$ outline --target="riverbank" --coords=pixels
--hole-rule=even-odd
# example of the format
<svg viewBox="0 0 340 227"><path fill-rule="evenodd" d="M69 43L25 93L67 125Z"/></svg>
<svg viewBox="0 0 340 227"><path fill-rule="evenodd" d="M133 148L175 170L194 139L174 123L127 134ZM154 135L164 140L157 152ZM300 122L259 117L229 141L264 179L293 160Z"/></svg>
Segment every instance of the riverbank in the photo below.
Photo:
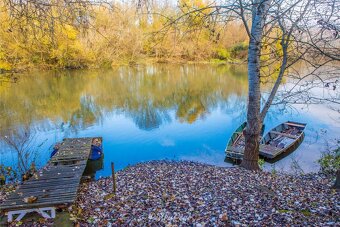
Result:
<svg viewBox="0 0 340 227"><path fill-rule="evenodd" d="M210 65L214 66L219 65L246 65L246 59L226 59L222 60L220 59L214 58L199 60L168 58L162 59L156 58L146 57L141 59L131 60L114 61L109 64L102 65L98 64L89 65L78 67L71 68L69 67L60 67L52 65L30 65L26 67L16 68L6 70L0 69L0 79L4 80L17 79L17 74L22 74L33 73L37 71L47 72L50 71L57 71L61 72L71 70L103 70L114 69L118 67L128 66L133 67L140 66L161 65L165 64L176 65Z"/></svg>
<svg viewBox="0 0 340 227"><path fill-rule="evenodd" d="M235 225L267 226L282 225L309 225L330 226L340 223L338 218L340 214L338 202L340 194L330 189L332 182L328 179L320 175L293 176L284 174L274 174L266 172L253 172L238 168L225 168L185 161L180 162L155 161L135 165L117 173L117 192L115 197L112 193L112 181L110 177L82 185L77 202L72 211L74 218L80 222L81 226L106 225L191 225L200 226L209 225L224 225L228 224Z"/></svg>
<svg viewBox="0 0 340 227"><path fill-rule="evenodd" d="M76 204L69 208L71 219L82 226L161 225L170 225L181 226L185 225L204 226L223 226L227 225L240 226L262 226L303 225L334 226L340 223L339 219L340 211L338 202L340 198L340 193L331 189L332 181L324 176L316 174L311 174L300 176L294 176L280 173L258 172L249 171L239 168L226 168L185 161L176 162L170 161L154 161L134 165L116 173L117 185L117 192L115 197L112 193L112 178L104 178L97 181L82 183ZM53 224L49 221L41 225Z"/></svg>

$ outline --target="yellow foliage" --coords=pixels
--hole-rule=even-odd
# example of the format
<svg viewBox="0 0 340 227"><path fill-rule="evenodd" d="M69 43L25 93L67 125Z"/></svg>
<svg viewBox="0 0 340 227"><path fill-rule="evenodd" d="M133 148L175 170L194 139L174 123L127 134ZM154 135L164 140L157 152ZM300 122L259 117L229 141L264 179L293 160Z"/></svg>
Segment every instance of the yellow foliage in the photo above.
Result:
<svg viewBox="0 0 340 227"><path fill-rule="evenodd" d="M281 42L283 37L281 36L283 35L282 31L278 28L274 28L270 33L270 34L263 39L263 42L261 52L261 61L263 64L262 68L261 68L264 75L265 75L261 80L265 83L272 80L276 80L279 74L284 52ZM287 50L290 51L292 50Z"/></svg>
<svg viewBox="0 0 340 227"><path fill-rule="evenodd" d="M11 65L7 62L0 60L0 73L2 69L3 70L7 70L5 71L11 70Z"/></svg>
<svg viewBox="0 0 340 227"><path fill-rule="evenodd" d="M8 9L1 5L2 0L0 0L0 20L1 25L0 32L0 68L7 70L11 69L20 70L31 68L77 68L107 66L140 62L151 58L157 61L207 61L215 57L230 61L229 55L235 46L247 41L247 35L238 22L230 23L225 27L221 24L212 24L206 21L205 15L211 12L210 8L204 9L209 3L203 0L181 0L179 6L182 12L187 12L197 9L203 9L187 16L179 25L168 26L169 19L178 17L178 9L171 7L161 7L155 6L156 11L168 16L164 17L159 14L152 14L140 15L136 14L136 8L130 5L121 3L116 4L115 11L101 6L95 6L87 13L89 22L88 28L83 30L76 20L70 17L69 21L61 21L50 18L43 20L36 18L24 18L20 21L11 19ZM51 13L55 18L62 17L65 12L57 7L51 8ZM243 58L243 54L234 56Z"/></svg>
<svg viewBox="0 0 340 227"><path fill-rule="evenodd" d="M64 29L62 29L59 28L59 30L64 31L65 34L69 40L76 40L78 33L78 31L73 27L69 25L64 26Z"/></svg>

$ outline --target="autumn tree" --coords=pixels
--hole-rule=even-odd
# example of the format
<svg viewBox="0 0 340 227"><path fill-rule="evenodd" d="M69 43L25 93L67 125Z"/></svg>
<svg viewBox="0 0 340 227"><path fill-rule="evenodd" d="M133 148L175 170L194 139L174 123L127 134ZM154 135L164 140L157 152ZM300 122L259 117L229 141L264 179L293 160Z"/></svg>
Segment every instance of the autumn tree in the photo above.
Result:
<svg viewBox="0 0 340 227"><path fill-rule="evenodd" d="M302 103L307 104L325 102L339 103L339 82L338 78L339 72L339 55L340 51L339 38L339 3L334 0L327 1L305 0L288 1L256 0L252 1L232 0L228 0L220 2L213 2L202 8L195 7L174 20L169 21L168 26L192 19L192 15L199 15L209 21L213 19L219 23L227 24L233 21L241 21L248 36L248 80L249 84L247 112L247 127L245 135L246 144L243 160L241 164L244 168L252 170L259 170L258 164L260 131L267 112L273 104ZM317 98L312 91L316 88L324 88L326 95ZM285 76L289 85L285 90L280 87ZM262 83L267 83L266 87L271 87L268 92L262 89ZM303 70L298 68L302 65Z"/></svg>
<svg viewBox="0 0 340 227"><path fill-rule="evenodd" d="M339 7L336 7L336 2L329 1L321 3L309 0L305 1L295 1L291 2L281 1L260 0L246 4L242 1L239 1L237 13L244 22L249 35L248 64L248 77L249 85L247 118L248 126L246 132L246 144L244 158L240 165L248 169L258 170L259 138L261 126L268 111L274 100L279 98L283 100L287 100L296 93L305 97L305 103L313 103L309 91L318 86L329 88L326 84L331 84L335 90L337 81L335 71L339 72L339 66L333 61L339 61L338 56L334 53L339 53L339 44L334 43L338 38L337 26L333 23L338 23ZM261 80L268 77L272 80L273 85L268 95L261 94ZM293 84L289 91L278 92L284 76L292 77ZM271 45L275 47L275 43L279 42L279 47L269 53L270 58L266 60L261 59L264 48L268 45L265 40ZM296 64L305 64L305 68L308 72L300 72L294 68ZM321 100L338 102L337 97L319 97ZM248 27L246 9L251 11L251 26ZM326 76L320 69L334 73ZM273 69L266 73L264 69L273 66ZM279 31L273 36L273 33L274 28ZM261 104L261 98L265 100Z"/></svg>
<svg viewBox="0 0 340 227"><path fill-rule="evenodd" d="M183 0L178 7L179 13L168 16L162 15L166 20L164 27L156 33L165 34L167 30L180 35L188 34L198 36L199 26L203 29L215 43L220 40L224 33L218 32L216 28L223 28L232 22L242 23L244 31L247 35L248 53L247 57L249 90L248 95L246 142L244 157L241 165L247 169L258 170L259 143L260 129L268 111L273 104L303 103L307 104L325 102L331 102L339 104L339 41L340 28L339 21L339 1L333 0L322 1L312 0L295 0L291 1L277 0L247 0L195 1ZM55 23L59 22L63 27L72 26L71 32L65 36L75 37L72 28L85 28L91 25L91 10L94 5L103 4L99 1L81 0L70 1L66 0L58 1L49 0L43 1L29 1L1 0L1 6L8 10L9 21L16 21L16 26L24 32L28 29L40 37L45 38L40 32L44 34L51 34L49 41L53 46L56 28ZM142 20L141 27L161 14L152 12L153 1L143 0L135 0L139 12L146 13L147 17ZM59 57L57 63L68 66L64 62L73 62L77 66L82 59L75 59L82 53L76 47L68 59L62 58L69 53L69 43L65 52L63 48L59 51L52 52ZM199 49L204 50L208 48L208 42L196 42L190 47L194 56L199 54L195 51ZM319 97L312 92L316 88L324 89L326 95ZM152 48L139 45L130 52L133 57L138 50ZM109 41L100 50L105 50L113 45L114 39L105 39ZM111 35L124 38L134 35L121 36L121 30ZM2 55L3 49L0 44L0 63L7 56ZM188 29L178 29L178 24L187 25ZM284 89L280 86L285 79L287 84ZM131 26L138 24L129 19ZM150 32L153 41L155 36L155 32ZM119 56L115 49L111 55ZM267 90L263 89L262 83L266 83ZM190 28L194 28L196 33L192 33ZM126 23L122 25L118 28L125 28ZM187 52L191 51L187 48L183 48ZM100 28L95 31L101 33ZM76 43L70 46L77 47ZM175 49L177 43L173 42Z"/></svg>

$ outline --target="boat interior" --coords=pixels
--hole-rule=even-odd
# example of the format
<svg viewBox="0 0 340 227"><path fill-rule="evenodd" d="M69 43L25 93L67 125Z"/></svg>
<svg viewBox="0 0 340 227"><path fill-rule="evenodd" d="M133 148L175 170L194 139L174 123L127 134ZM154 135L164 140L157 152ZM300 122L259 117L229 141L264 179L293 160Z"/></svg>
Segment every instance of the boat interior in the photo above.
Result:
<svg viewBox="0 0 340 227"><path fill-rule="evenodd" d="M303 131L306 125L304 124L297 123L293 122L288 122L281 124L273 129L262 139L261 144L268 145L269 145L274 148L283 149L287 147L299 138ZM267 146L263 149L269 149Z"/></svg>

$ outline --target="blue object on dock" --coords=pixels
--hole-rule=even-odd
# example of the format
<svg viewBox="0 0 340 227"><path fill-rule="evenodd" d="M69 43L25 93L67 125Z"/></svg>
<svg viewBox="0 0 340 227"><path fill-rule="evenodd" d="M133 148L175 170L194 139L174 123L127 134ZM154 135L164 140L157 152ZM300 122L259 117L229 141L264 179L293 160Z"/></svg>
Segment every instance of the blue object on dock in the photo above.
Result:
<svg viewBox="0 0 340 227"><path fill-rule="evenodd" d="M103 153L102 150L102 146L91 145L91 151L90 158L88 159L92 160L96 160L100 159Z"/></svg>
<svg viewBox="0 0 340 227"><path fill-rule="evenodd" d="M51 158L56 154L59 149L58 148L54 148L50 156L50 158Z"/></svg>

